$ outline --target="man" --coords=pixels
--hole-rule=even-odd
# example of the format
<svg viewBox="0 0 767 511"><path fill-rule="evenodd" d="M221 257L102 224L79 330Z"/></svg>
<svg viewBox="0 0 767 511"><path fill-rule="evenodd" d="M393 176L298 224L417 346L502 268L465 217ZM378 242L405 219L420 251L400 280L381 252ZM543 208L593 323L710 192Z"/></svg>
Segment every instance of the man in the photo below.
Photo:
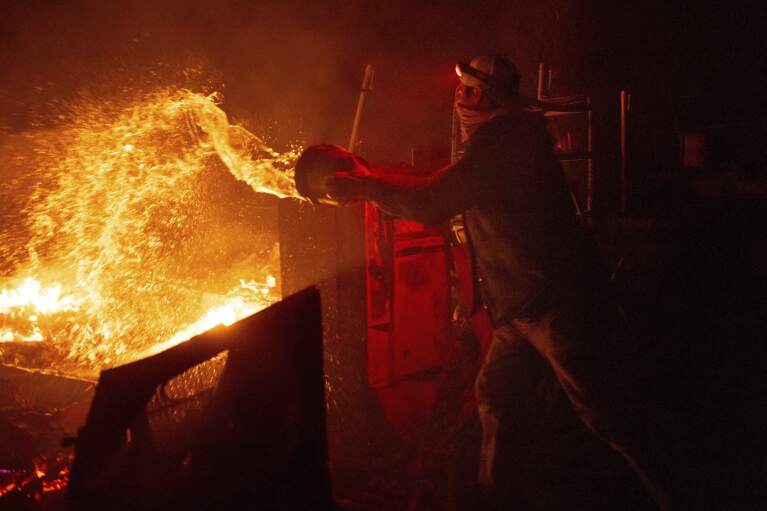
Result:
<svg viewBox="0 0 767 511"><path fill-rule="evenodd" d="M483 432L479 482L496 494L499 503L508 502L502 492L514 461L502 451L506 438L516 435L514 407L534 399L512 383L525 368L537 367L536 357L549 366L580 420L623 455L659 503L665 499L656 479L637 460L647 443L637 440L629 411L636 410L627 398L625 347L619 343L608 295L607 272L602 268L595 245L578 222L564 175L541 113L530 109L519 93L519 72L512 62L500 56L486 56L455 66L461 79L454 99L466 152L458 162L432 174L403 180L400 174L368 169L350 154L327 183L330 197L340 202L369 199L390 215L431 223L441 223L458 214L463 214L481 300L493 323L494 339L475 383Z"/></svg>

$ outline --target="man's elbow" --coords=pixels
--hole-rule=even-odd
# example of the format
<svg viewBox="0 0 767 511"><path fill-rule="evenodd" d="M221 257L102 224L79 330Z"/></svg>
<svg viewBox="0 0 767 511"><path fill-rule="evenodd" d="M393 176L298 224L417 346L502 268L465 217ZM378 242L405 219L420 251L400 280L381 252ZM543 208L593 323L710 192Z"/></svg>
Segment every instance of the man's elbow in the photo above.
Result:
<svg viewBox="0 0 767 511"><path fill-rule="evenodd" d="M422 204L409 206L402 206L395 208L387 207L385 204L377 203L375 204L384 212L394 217L402 219L414 221L429 225L436 225L444 222L452 216L441 211L437 211L429 208L424 208Z"/></svg>

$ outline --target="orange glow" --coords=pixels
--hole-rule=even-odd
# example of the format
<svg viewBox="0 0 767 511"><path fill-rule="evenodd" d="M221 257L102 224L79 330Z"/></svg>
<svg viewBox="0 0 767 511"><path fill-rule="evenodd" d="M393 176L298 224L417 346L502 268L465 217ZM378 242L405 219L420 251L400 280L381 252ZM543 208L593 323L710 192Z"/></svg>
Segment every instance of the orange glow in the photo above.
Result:
<svg viewBox="0 0 767 511"><path fill-rule="evenodd" d="M59 453L53 461L53 468L45 456L33 460L33 467L31 471L25 469L13 470L4 470L4 476L13 479L0 487L0 498L12 492L17 492L31 498L40 503L44 497L63 492L68 485L70 473L70 465L74 455L66 455Z"/></svg>
<svg viewBox="0 0 767 511"><path fill-rule="evenodd" d="M126 103L92 102L80 104L58 129L28 135L36 150L32 163L41 181L33 190L18 189L29 196L24 226L0 226L0 254L11 268L0 276L0 359L2 363L25 366L11 354L11 347L27 341L45 348L41 368L91 378L101 369L130 361L181 342L219 324L229 324L278 301L279 247L263 247L266 256L216 248L218 244L237 247L236 235L226 236L228 224L212 224L204 214L211 206L225 209L228 205L206 203L204 176L223 170L255 191L281 197L297 197L291 172L301 148L278 154L248 130L230 124L225 113L216 105L217 97L182 91L163 91ZM22 254L5 252L2 246L25 235L28 241Z"/></svg>

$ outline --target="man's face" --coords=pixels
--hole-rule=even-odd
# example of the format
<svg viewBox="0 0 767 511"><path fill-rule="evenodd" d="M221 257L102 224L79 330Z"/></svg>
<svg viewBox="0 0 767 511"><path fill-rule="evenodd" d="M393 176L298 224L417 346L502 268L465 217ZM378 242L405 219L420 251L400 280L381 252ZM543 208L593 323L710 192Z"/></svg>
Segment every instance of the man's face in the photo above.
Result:
<svg viewBox="0 0 767 511"><path fill-rule="evenodd" d="M481 89L463 84L459 84L456 89L454 97L454 102L456 106L460 105L464 107L472 108L476 108L479 104L481 97Z"/></svg>

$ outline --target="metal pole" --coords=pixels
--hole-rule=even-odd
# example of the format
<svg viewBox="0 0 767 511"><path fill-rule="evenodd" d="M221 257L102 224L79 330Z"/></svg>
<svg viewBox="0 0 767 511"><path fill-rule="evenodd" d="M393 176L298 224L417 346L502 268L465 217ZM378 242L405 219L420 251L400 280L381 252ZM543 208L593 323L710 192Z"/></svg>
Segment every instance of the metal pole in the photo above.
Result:
<svg viewBox="0 0 767 511"><path fill-rule="evenodd" d="M591 96L586 96L586 102L587 132L586 149L588 152L588 158L586 161L586 211L588 221L591 222L594 214L594 136L592 124L591 100Z"/></svg>
<svg viewBox="0 0 767 511"><path fill-rule="evenodd" d="M628 101L628 95L627 91L621 89L620 94L620 182L620 213L625 215L627 208L627 123Z"/></svg>
<svg viewBox="0 0 767 511"><path fill-rule="evenodd" d="M451 144L450 159L450 164L455 164L458 159L458 150L459 126L459 122L457 117L457 113L454 105L452 110L451 127L451 136L450 140Z"/></svg>
<svg viewBox="0 0 767 511"><path fill-rule="evenodd" d="M548 98L551 94L551 92L553 77L553 68L549 67L548 70L547 77L547 81L545 90L545 94Z"/></svg>
<svg viewBox="0 0 767 511"><path fill-rule="evenodd" d="M542 100L544 96L544 91L543 93L544 85L545 64L541 62L538 67L538 72L537 95L537 100Z"/></svg>
<svg viewBox="0 0 767 511"><path fill-rule="evenodd" d="M374 73L374 70L371 64L367 64L365 69L359 96L349 142L347 149L351 152L353 152L356 144L358 130L366 94L372 90Z"/></svg>

